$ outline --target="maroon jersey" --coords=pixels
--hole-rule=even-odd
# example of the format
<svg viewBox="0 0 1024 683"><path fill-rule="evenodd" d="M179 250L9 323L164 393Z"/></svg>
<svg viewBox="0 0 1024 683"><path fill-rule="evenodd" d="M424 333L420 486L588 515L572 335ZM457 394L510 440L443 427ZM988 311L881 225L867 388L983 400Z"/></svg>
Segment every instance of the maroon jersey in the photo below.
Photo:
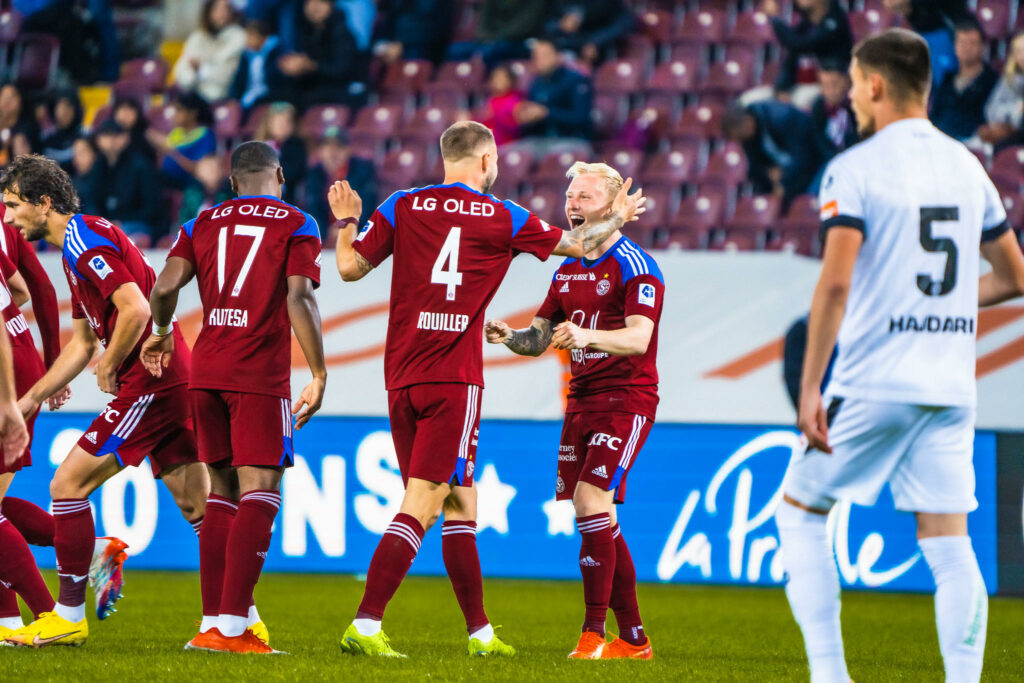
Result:
<svg viewBox="0 0 1024 683"><path fill-rule="evenodd" d="M203 307L203 326L194 346L190 387L196 389L212 389L269 395L282 398L290 398L291 330L286 303L288 275L306 276L319 286L321 246L317 224L309 214L273 196L241 196L205 210L183 225L169 255L185 259L194 265Z"/></svg>
<svg viewBox="0 0 1024 683"><path fill-rule="evenodd" d="M71 292L72 318L86 319L103 346L107 346L116 324L119 311L109 298L122 284L135 283L147 300L156 278L155 272L143 254L120 229L101 217L76 214L69 220L65 233L63 264ZM188 381L189 354L187 345L176 324L174 331L176 352L161 378L154 378L142 365L139 355L143 342L148 336L150 323L134 348L117 370L118 398L128 398L165 390Z"/></svg>
<svg viewBox="0 0 1024 683"><path fill-rule="evenodd" d="M34 343L26 320L14 300L7 283L8 279L16 272L16 267L4 254L0 253L0 305L0 311L13 347L25 346L35 350Z"/></svg>
<svg viewBox="0 0 1024 683"><path fill-rule="evenodd" d="M653 258L628 238L622 236L614 246L594 261L567 258L556 271L546 299L536 315L551 321L552 327L568 319L581 328L607 330L624 329L626 317L642 314L654 321L655 325L646 353L634 356L613 356L590 348L571 350L571 379L567 412L623 411L640 414L653 420L658 402L656 358L657 354L658 326L663 304L664 282L661 272Z"/></svg>
<svg viewBox="0 0 1024 683"><path fill-rule="evenodd" d="M544 261L559 243L562 233L517 204L475 191L460 182L396 192L378 207L354 244L354 249L375 267L393 253L394 257L385 359L386 389L393 390L421 383L458 382L483 386L482 333L484 311L501 283L514 256L525 251Z"/></svg>
<svg viewBox="0 0 1024 683"><path fill-rule="evenodd" d="M0 228L0 250L23 276L30 295L32 308L41 335L46 367L50 366L60 353L60 336L59 311L55 290L32 247L13 224L4 223ZM0 203L0 220L5 213L5 208Z"/></svg>

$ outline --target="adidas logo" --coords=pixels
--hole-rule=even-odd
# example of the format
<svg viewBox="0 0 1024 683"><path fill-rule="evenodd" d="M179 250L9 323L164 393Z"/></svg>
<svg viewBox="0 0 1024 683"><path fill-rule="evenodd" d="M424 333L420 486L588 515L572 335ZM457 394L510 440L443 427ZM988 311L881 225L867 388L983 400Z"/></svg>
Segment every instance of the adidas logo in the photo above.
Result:
<svg viewBox="0 0 1024 683"><path fill-rule="evenodd" d="M595 561L590 555L580 559L580 564L584 566L590 567L594 567L601 566L601 562Z"/></svg>
<svg viewBox="0 0 1024 683"><path fill-rule="evenodd" d="M559 289L560 293L568 293L569 291L569 286L568 282L565 282L560 290Z"/></svg>
<svg viewBox="0 0 1024 683"><path fill-rule="evenodd" d="M607 478L608 476L605 466L603 465L599 467L592 470L592 474L603 478Z"/></svg>
<svg viewBox="0 0 1024 683"><path fill-rule="evenodd" d="M86 440L87 440L91 443L96 444L98 435L96 431L91 431L85 435Z"/></svg>

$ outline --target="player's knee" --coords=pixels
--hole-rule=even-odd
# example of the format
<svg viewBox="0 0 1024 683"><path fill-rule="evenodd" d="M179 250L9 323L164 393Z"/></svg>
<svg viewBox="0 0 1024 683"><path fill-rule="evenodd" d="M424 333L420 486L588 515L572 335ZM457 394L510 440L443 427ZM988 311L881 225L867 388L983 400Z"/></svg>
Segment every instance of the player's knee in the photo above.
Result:
<svg viewBox="0 0 1024 683"><path fill-rule="evenodd" d="M577 517L585 517L605 513L610 513L612 508L612 501L609 493L601 490L591 485L580 483L577 487L573 497L573 503Z"/></svg>
<svg viewBox="0 0 1024 683"><path fill-rule="evenodd" d="M69 476L59 468L50 483L50 494L52 499L56 500L78 498L84 497L80 486Z"/></svg>

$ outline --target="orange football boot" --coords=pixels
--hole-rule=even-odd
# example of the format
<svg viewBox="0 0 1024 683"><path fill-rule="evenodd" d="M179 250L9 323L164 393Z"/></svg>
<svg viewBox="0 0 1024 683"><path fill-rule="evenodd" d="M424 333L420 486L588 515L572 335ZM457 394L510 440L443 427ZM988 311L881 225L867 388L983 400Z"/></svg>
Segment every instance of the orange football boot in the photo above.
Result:
<svg viewBox="0 0 1024 683"><path fill-rule="evenodd" d="M620 638L617 637L604 648L601 655L601 659L618 659L622 658L631 659L641 659L648 660L653 659L653 653L649 636L644 644L638 645L633 645Z"/></svg>
<svg viewBox="0 0 1024 683"><path fill-rule="evenodd" d="M601 659L603 651L607 643L603 636L593 631L584 631L581 635L577 645L573 651L567 657L571 659Z"/></svg>
<svg viewBox="0 0 1024 683"><path fill-rule="evenodd" d="M185 650L197 650L215 652L219 652L226 651L226 639L219 630L215 627L203 632L199 633L185 645Z"/></svg>

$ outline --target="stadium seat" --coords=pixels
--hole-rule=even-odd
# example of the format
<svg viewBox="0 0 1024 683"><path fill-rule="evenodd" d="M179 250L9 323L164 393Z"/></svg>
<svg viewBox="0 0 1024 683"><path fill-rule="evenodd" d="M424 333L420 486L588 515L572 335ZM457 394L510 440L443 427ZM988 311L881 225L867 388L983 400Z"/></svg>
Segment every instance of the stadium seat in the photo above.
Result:
<svg viewBox="0 0 1024 683"><path fill-rule="evenodd" d="M724 103L734 98L753 85L753 65L746 61L740 61L736 59L728 59L712 64L709 68L707 76L699 88L702 101L708 100L717 101Z"/></svg>
<svg viewBox="0 0 1024 683"><path fill-rule="evenodd" d="M591 114L592 124L596 139L606 139L615 135L625 121L628 113L628 97L624 96L605 94L595 94Z"/></svg>
<svg viewBox="0 0 1024 683"><path fill-rule="evenodd" d="M381 88L382 99L388 93L411 93L418 94L426 83L430 81L433 74L433 65L429 60L415 59L399 60L387 66Z"/></svg>
<svg viewBox="0 0 1024 683"><path fill-rule="evenodd" d="M620 58L638 62L642 65L645 71L649 71L658 58L658 47L647 35L634 33L625 37L617 51L618 57Z"/></svg>
<svg viewBox="0 0 1024 683"><path fill-rule="evenodd" d="M146 112L146 119L150 126L162 133L169 133L174 127L174 118L176 107L174 104L168 104L150 107Z"/></svg>
<svg viewBox="0 0 1024 683"><path fill-rule="evenodd" d="M252 138L270 107L270 104L261 104L253 107L249 112L247 117L243 116L244 120L240 131L242 136L246 138Z"/></svg>
<svg viewBox="0 0 1024 683"><path fill-rule="evenodd" d="M239 136L241 127L242 112L240 104L235 100L224 100L214 105L212 109L214 121L214 131L218 141L226 141L233 140Z"/></svg>
<svg viewBox="0 0 1024 683"><path fill-rule="evenodd" d="M646 227L653 229L664 227L669 221L673 209L675 189L667 186L648 185L642 188L647 199L644 205L645 211L640 217L640 222Z"/></svg>
<svg viewBox="0 0 1024 683"><path fill-rule="evenodd" d="M137 102L144 107L154 93L151 83L142 79L122 79L113 84L111 90L112 96L116 99L131 99Z"/></svg>
<svg viewBox="0 0 1024 683"><path fill-rule="evenodd" d="M712 235L707 247L709 250L720 251L753 251L758 249L761 245L761 237L756 233L747 229L729 229Z"/></svg>
<svg viewBox="0 0 1024 683"><path fill-rule="evenodd" d="M848 16L851 30L855 41L859 41L868 36L890 27L894 24L894 17L884 9L866 9L868 10L850 12Z"/></svg>
<svg viewBox="0 0 1024 683"><path fill-rule="evenodd" d="M817 198L813 195L800 195L791 200L786 215L775 222L777 229L782 232L800 232L805 231L816 232L820 223L820 219Z"/></svg>
<svg viewBox="0 0 1024 683"><path fill-rule="evenodd" d="M14 46L13 69L13 81L21 88L30 89L42 89L50 85L57 74L57 70L60 53L60 44L56 37L49 35L33 33L26 33L19 36Z"/></svg>
<svg viewBox="0 0 1024 683"><path fill-rule="evenodd" d="M744 152L738 144L730 142L709 157L707 165L700 180L715 182L730 187L735 186L745 181L747 177L747 162Z"/></svg>
<svg viewBox="0 0 1024 683"><path fill-rule="evenodd" d="M112 116L113 112L113 106L110 104L106 104L97 109L94 114L90 126L90 130L95 130L104 122Z"/></svg>
<svg viewBox="0 0 1024 683"><path fill-rule="evenodd" d="M694 179L697 171L699 153L697 143L693 142L687 144L674 145L671 150L655 154L647 159L642 175L645 187L649 185L662 185L678 187Z"/></svg>
<svg viewBox="0 0 1024 683"><path fill-rule="evenodd" d="M671 46L669 56L669 60L677 60L696 63L699 73L703 71L708 62L709 53L709 47L702 44L686 43L676 43Z"/></svg>
<svg viewBox="0 0 1024 683"><path fill-rule="evenodd" d="M624 147L620 147L616 149L609 148L604 150L603 156L599 154L596 158L607 163L616 169L624 179L630 177L634 178L634 184L636 184L639 171L644 159L644 153L638 150Z"/></svg>
<svg viewBox="0 0 1024 683"><path fill-rule="evenodd" d="M638 22L640 27L647 36L657 43L666 44L672 39L673 17L671 13L663 10L650 9L641 13L638 18Z"/></svg>
<svg viewBox="0 0 1024 683"><path fill-rule="evenodd" d="M675 215L670 222L671 225L680 225L695 226L705 232L720 226L723 220L726 206L726 198L723 192L709 188L702 188L694 195L683 198Z"/></svg>
<svg viewBox="0 0 1024 683"><path fill-rule="evenodd" d="M374 106L368 106L361 109L355 119L351 131L352 137L361 137L369 141L380 144L395 135L402 121L402 107L391 104L381 104Z"/></svg>
<svg viewBox="0 0 1024 683"><path fill-rule="evenodd" d="M727 44L741 43L752 46L763 46L776 43L776 38L769 18L763 11L746 11L737 15L734 25L726 37Z"/></svg>
<svg viewBox="0 0 1024 683"><path fill-rule="evenodd" d="M380 196L384 196L396 190L411 188L422 176L427 157L427 151L425 145L409 144L404 144L399 148L390 151L385 157L377 172L382 191Z"/></svg>
<svg viewBox="0 0 1024 683"><path fill-rule="evenodd" d="M417 110L407 124L402 127L397 136L401 141L418 141L432 145L436 144L442 133L456 120L456 112L450 108L428 105Z"/></svg>
<svg viewBox="0 0 1024 683"><path fill-rule="evenodd" d="M23 15L17 11L12 9L6 9L0 12L0 43L7 44L14 43L20 35L24 19Z"/></svg>
<svg viewBox="0 0 1024 683"><path fill-rule="evenodd" d="M657 66L654 70L650 78L646 80L646 89L648 93L657 92L665 92L682 95L689 94L695 90L699 79L699 62L693 57L689 59L673 59Z"/></svg>
<svg viewBox="0 0 1024 683"><path fill-rule="evenodd" d="M572 150L548 154L541 158L531 178L536 182L544 184L549 183L564 183L566 178L566 172L577 159L577 155Z"/></svg>
<svg viewBox="0 0 1024 683"><path fill-rule="evenodd" d="M639 60L619 59L614 59L607 61L598 68L594 75L593 80L595 92L602 94L629 95L642 90L644 79L644 69L642 64Z"/></svg>
<svg viewBox="0 0 1024 683"><path fill-rule="evenodd" d="M535 72L529 60L512 60L506 63L515 77L518 89L524 92L527 92L535 76Z"/></svg>
<svg viewBox="0 0 1024 683"><path fill-rule="evenodd" d="M780 214L781 202L779 197L772 195L756 195L738 198L732 217L726 223L726 229L749 229L759 231L766 231L775 227Z"/></svg>
<svg viewBox="0 0 1024 683"><path fill-rule="evenodd" d="M727 17L724 11L717 9L703 9L696 12L687 13L675 34L673 38L673 42L702 44L719 43L726 39Z"/></svg>
<svg viewBox="0 0 1024 683"><path fill-rule="evenodd" d="M707 231L702 231L699 227L683 222L670 224L666 231L659 235L655 235L654 249L673 249L694 250L703 249L707 242Z"/></svg>
<svg viewBox="0 0 1024 683"><path fill-rule="evenodd" d="M625 129L629 134L624 137L632 137L639 147L640 140L644 141L642 147L647 148L656 145L667 133L671 126L671 121L676 117L675 112L681 109L681 104L670 99L664 100L653 99L651 103L630 112Z"/></svg>
<svg viewBox="0 0 1024 683"><path fill-rule="evenodd" d="M1009 184L1016 183L1019 187L1024 179L1024 146L1014 146L1003 149L993 157L990 173L993 179Z"/></svg>
<svg viewBox="0 0 1024 683"><path fill-rule="evenodd" d="M444 82L432 82L425 85L422 92L422 104L458 110L467 109L473 96L474 92L456 83L446 81Z"/></svg>
<svg viewBox="0 0 1024 683"><path fill-rule="evenodd" d="M1003 40L1010 36L1010 3L1005 0L978 0L976 14L978 20L981 25L986 38L990 40Z"/></svg>
<svg viewBox="0 0 1024 683"><path fill-rule="evenodd" d="M764 246L765 251L781 251L794 253L806 256L816 256L820 250L816 230L787 229L778 234L770 235Z"/></svg>
<svg viewBox="0 0 1024 683"><path fill-rule="evenodd" d="M698 140L715 139L721 137L721 119L723 112L723 108L720 104L710 103L691 106L684 109L679 121L670 133L670 138L674 141L681 139L694 139Z"/></svg>
<svg viewBox="0 0 1024 683"><path fill-rule="evenodd" d="M135 81L146 84L152 94L164 91L167 81L167 77L169 70L167 63L160 57L145 57L130 60L121 64L120 80L127 81Z"/></svg>
<svg viewBox="0 0 1024 683"><path fill-rule="evenodd" d="M499 156L499 170L498 183L504 186L513 186L517 188L521 184L529 181L534 164L534 157L524 149L514 149L509 151L500 151Z"/></svg>
<svg viewBox="0 0 1024 683"><path fill-rule="evenodd" d="M347 106L339 104L325 104L311 107L303 115L300 121L299 127L302 135L315 140L321 137L329 127L343 127L348 125L351 115L351 111Z"/></svg>
<svg viewBox="0 0 1024 683"><path fill-rule="evenodd" d="M481 60L470 60L446 62L442 64L436 73L434 83L456 83L467 89L476 90L484 87L486 79L486 68Z"/></svg>
<svg viewBox="0 0 1024 683"><path fill-rule="evenodd" d="M541 185L534 187L532 191L521 197L521 204L542 219L553 225L563 226L566 222L564 210L565 204L564 181L559 184Z"/></svg>

